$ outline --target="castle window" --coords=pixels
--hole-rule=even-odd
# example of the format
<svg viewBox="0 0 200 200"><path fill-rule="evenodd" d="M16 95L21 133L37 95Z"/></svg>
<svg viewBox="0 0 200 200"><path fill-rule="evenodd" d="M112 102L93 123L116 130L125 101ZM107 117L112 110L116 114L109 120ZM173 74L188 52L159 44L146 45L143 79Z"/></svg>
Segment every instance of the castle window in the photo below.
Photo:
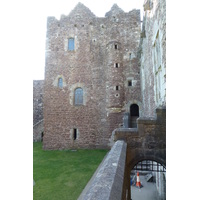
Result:
<svg viewBox="0 0 200 200"><path fill-rule="evenodd" d="M74 49L74 38L69 38L68 41L68 49L69 51L73 51Z"/></svg>
<svg viewBox="0 0 200 200"><path fill-rule="evenodd" d="M129 60L133 59L132 58L132 54L130 52L129 56Z"/></svg>
<svg viewBox="0 0 200 200"><path fill-rule="evenodd" d="M118 49L118 45L116 44L114 45L115 49Z"/></svg>
<svg viewBox="0 0 200 200"><path fill-rule="evenodd" d="M77 138L77 129L73 129L73 140L76 140Z"/></svg>
<svg viewBox="0 0 200 200"><path fill-rule="evenodd" d="M59 88L63 88L63 80L64 79L60 78L58 80L58 86Z"/></svg>
<svg viewBox="0 0 200 200"><path fill-rule="evenodd" d="M115 67L118 68L119 67L119 63L115 63Z"/></svg>
<svg viewBox="0 0 200 200"><path fill-rule="evenodd" d="M116 90L119 90L119 86L116 86Z"/></svg>
<svg viewBox="0 0 200 200"><path fill-rule="evenodd" d="M132 86L132 80L128 80L128 86Z"/></svg>
<svg viewBox="0 0 200 200"><path fill-rule="evenodd" d="M75 97L74 99L75 101L75 105L83 105L83 89L81 88L76 88L75 91L75 95L74 93Z"/></svg>

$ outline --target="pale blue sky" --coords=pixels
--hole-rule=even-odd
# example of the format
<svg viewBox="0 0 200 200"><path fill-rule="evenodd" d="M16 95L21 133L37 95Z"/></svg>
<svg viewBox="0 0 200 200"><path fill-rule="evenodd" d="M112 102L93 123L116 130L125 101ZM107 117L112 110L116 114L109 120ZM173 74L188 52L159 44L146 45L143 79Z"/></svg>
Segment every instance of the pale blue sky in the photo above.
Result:
<svg viewBox="0 0 200 200"><path fill-rule="evenodd" d="M110 10L114 3L115 3L126 12L128 12L135 8L142 9L143 4L144 0L108 0L104 1L100 0L70 0L72 1L66 0L42 0L31 4L32 9L35 10L34 15L32 16L35 28L34 39L34 49L30 50L34 52L35 59L30 63L32 70L32 79L37 80L44 79L45 54L45 44L46 26L46 22L47 16L55 16L58 20L62 14L68 15L72 9L76 6L78 2L82 3L87 7L98 17L104 17L106 12Z"/></svg>
<svg viewBox="0 0 200 200"><path fill-rule="evenodd" d="M46 24L46 20L47 16L54 16L58 19L59 19L61 14L68 15L69 13L77 4L79 2L83 3L86 6L98 17L104 17L106 12L108 12L111 8L114 3L115 3L126 12L128 12L134 8L141 9L144 1L142 0L108 0L104 1L100 0L75 0L71 1L65 0L41 0L40 4L35 5L38 6L36 14L38 15L35 19L35 20L37 24L37 39L36 43L39 45L36 45L37 50L35 52L35 60L30 64L33 65L33 71L32 76L33 80L45 79L44 78L45 55L45 44Z"/></svg>

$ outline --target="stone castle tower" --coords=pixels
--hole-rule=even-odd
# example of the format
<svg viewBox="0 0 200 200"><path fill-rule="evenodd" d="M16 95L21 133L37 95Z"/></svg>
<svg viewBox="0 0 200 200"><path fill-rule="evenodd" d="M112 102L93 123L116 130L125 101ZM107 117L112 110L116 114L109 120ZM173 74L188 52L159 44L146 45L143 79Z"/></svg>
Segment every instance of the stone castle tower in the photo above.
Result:
<svg viewBox="0 0 200 200"><path fill-rule="evenodd" d="M140 11L135 9L126 13L114 3L110 11L102 18L97 17L86 7L83 4L79 3L68 16L62 15L59 21L54 17L48 17L47 22L46 49L45 82L44 80L44 126L43 149L50 149L89 148L109 148L109 139L114 129L124 126L133 128L136 127L136 119L143 113L140 83L140 72L139 61L137 54L139 48L141 28ZM129 119L124 123L125 116Z"/></svg>

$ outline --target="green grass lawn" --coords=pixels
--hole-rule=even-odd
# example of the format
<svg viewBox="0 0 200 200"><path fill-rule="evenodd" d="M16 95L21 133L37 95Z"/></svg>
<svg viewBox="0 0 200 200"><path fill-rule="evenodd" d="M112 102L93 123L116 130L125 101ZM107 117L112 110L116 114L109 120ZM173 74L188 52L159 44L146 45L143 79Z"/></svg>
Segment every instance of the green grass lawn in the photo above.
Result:
<svg viewBox="0 0 200 200"><path fill-rule="evenodd" d="M33 178L36 184L33 188L33 194L34 200L76 200L79 196L97 168L108 151L106 150L78 150L74 152L69 150L65 150L61 151L57 150L53 151L46 151L42 150L42 142L38 142L33 144Z"/></svg>

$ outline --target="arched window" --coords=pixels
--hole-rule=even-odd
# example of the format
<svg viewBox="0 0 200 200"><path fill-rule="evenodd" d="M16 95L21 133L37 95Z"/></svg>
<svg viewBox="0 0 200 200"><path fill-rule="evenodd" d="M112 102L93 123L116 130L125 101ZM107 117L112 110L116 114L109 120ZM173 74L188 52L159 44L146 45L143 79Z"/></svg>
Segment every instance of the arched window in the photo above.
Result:
<svg viewBox="0 0 200 200"><path fill-rule="evenodd" d="M58 80L58 86L59 88L63 88L63 80L64 79L60 78Z"/></svg>
<svg viewBox="0 0 200 200"><path fill-rule="evenodd" d="M76 88L75 91L74 95L75 95L74 101L75 99L75 105L83 105L83 89L81 88Z"/></svg>
<svg viewBox="0 0 200 200"><path fill-rule="evenodd" d="M68 41L68 50L70 51L74 51L74 38L69 38Z"/></svg>

